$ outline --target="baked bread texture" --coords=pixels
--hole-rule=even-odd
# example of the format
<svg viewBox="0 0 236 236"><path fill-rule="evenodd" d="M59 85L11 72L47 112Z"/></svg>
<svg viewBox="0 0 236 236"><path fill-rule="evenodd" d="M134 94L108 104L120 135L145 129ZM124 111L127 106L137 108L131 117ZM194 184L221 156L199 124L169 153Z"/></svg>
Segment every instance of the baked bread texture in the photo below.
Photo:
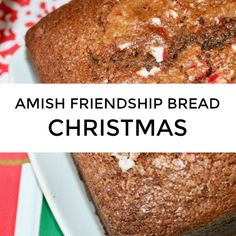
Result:
<svg viewBox="0 0 236 236"><path fill-rule="evenodd" d="M236 154L171 154L149 153L79 153L73 155L81 176L87 186L88 191L92 198L97 208L98 212L109 235L121 236L132 235L138 236L149 235L157 236L180 235L187 232L192 232L192 235L235 235L236 231Z"/></svg>
<svg viewBox="0 0 236 236"><path fill-rule="evenodd" d="M36 26L29 30L26 37L26 43L42 82L51 83L235 83L236 63L235 57L236 53L236 7L235 0L108 0L73 0L68 4L50 14L39 22Z"/></svg>
<svg viewBox="0 0 236 236"><path fill-rule="evenodd" d="M236 83L236 0L75 0L60 8L41 20L36 26L29 30L26 36L26 44L41 80L45 83ZM199 154L118 153L82 153L73 155L80 174L84 181L105 227L109 235L118 236L157 236L179 235L197 230L198 235L235 235L236 231L235 217L236 211L236 154L209 153Z"/></svg>

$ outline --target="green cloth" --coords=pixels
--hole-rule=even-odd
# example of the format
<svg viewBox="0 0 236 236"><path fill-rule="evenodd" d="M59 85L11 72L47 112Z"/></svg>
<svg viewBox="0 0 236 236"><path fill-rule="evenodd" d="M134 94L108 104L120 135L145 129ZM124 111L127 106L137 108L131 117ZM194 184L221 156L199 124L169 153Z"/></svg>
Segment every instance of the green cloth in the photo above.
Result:
<svg viewBox="0 0 236 236"><path fill-rule="evenodd" d="M41 218L40 225L39 236L63 236L63 234L60 229L49 207L44 197L43 200L41 214Z"/></svg>

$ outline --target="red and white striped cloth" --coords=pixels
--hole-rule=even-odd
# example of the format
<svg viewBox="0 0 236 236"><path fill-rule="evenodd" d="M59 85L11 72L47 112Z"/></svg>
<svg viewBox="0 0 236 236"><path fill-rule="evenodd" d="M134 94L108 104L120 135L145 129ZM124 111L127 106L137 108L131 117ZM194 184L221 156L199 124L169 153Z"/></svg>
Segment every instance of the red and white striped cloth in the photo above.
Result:
<svg viewBox="0 0 236 236"><path fill-rule="evenodd" d="M1 162L0 171L0 234L5 236L9 235L29 235L29 233L33 233L30 235L36 235L39 230L39 226L41 210L42 200L42 195L32 171L31 165L28 162L27 153L17 154L7 153L9 154L0 154L0 164Z"/></svg>
<svg viewBox="0 0 236 236"><path fill-rule="evenodd" d="M62 234L45 200L34 175L33 171L26 153L0 153L0 235L3 236L44 236L61 236Z"/></svg>

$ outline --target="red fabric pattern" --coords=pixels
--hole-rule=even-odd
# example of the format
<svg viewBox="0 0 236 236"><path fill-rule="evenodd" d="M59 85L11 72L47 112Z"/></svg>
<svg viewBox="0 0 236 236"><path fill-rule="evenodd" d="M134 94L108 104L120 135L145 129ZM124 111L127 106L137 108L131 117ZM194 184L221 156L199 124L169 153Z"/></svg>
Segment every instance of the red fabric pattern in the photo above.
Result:
<svg viewBox="0 0 236 236"><path fill-rule="evenodd" d="M41 19L41 18L57 8L59 6L67 2L67 0L52 0L48 1L44 0L4 0L0 6L0 83L8 80L9 62L10 64L11 58L15 52L20 46L24 45L24 38L26 31Z"/></svg>

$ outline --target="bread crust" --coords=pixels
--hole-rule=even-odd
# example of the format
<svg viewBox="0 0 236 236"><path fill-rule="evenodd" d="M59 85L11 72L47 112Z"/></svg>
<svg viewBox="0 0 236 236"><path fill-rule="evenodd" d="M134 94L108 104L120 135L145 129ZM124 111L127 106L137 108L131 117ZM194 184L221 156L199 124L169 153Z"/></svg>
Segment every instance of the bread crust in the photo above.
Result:
<svg viewBox="0 0 236 236"><path fill-rule="evenodd" d="M236 34L236 9L234 0L189 1L185 0L161 0L157 3L153 0L123 1L111 0L75 0L50 14L39 22L36 26L29 30L26 36L26 44L41 79L44 83L235 83L236 64L235 60Z"/></svg>
<svg viewBox="0 0 236 236"><path fill-rule="evenodd" d="M90 42L90 36L96 26L94 22L96 17L97 10L100 8L104 1L105 0L76 0L67 4L51 13L27 32L26 37L26 44L40 78L45 83L93 83L91 68L91 64L87 56L87 43Z"/></svg>
<svg viewBox="0 0 236 236"><path fill-rule="evenodd" d="M236 209L236 154L211 153L181 154L141 153L135 161L135 167L125 172L120 169L117 160L111 157L111 153L79 153L73 154L74 160L83 178L95 204L98 208L103 221L110 235L120 236L131 235L139 236L144 235L178 235L201 228L203 225L202 235L209 235L210 231L213 234L215 226L214 221L221 221L234 216ZM204 233L204 226L210 223L214 226L210 228ZM234 222L231 227L235 226L235 216ZM228 232L224 232L226 236Z"/></svg>

